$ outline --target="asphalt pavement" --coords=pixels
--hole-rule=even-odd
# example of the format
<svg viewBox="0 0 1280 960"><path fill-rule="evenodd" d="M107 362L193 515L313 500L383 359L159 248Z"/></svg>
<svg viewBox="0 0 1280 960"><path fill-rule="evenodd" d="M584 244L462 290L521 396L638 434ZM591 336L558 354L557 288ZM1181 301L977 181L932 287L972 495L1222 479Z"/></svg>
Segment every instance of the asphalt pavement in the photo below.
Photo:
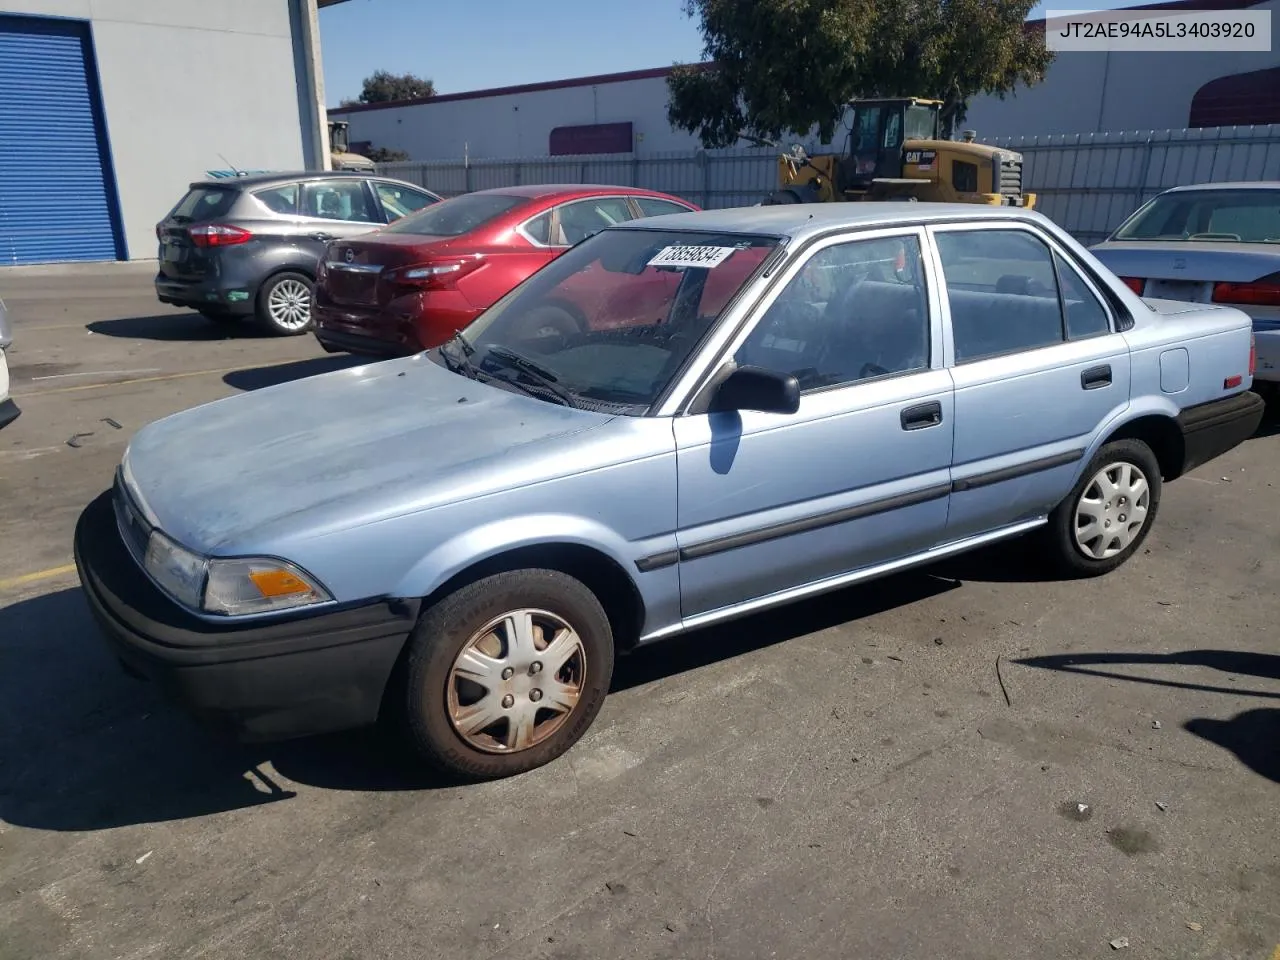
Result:
<svg viewBox="0 0 1280 960"><path fill-rule="evenodd" d="M671 641L621 660L612 693L590 734L558 762L520 778L478 786L445 786L363 732L250 748L217 740L117 668L97 636L71 570L71 532L80 509L108 485L129 436L144 423L194 405L360 362L324 354L312 337L272 339L157 304L146 264L11 270L0 273L0 292L14 320L13 391L24 415L0 434L0 960L98 960L102 958L756 958L1192 958L1280 960L1280 442L1275 417L1239 449L1167 487L1156 527L1141 555L1112 576L1085 582L1044 581L1024 545L1006 546Z"/></svg>

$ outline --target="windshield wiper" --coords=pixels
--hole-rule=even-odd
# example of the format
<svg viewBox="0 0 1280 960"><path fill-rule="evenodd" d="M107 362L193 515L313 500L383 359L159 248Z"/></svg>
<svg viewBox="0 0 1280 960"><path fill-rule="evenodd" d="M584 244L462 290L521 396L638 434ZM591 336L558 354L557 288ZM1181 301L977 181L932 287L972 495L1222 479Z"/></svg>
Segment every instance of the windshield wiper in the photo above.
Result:
<svg viewBox="0 0 1280 960"><path fill-rule="evenodd" d="M475 349L466 338L462 331L458 330L448 341L441 345L440 352L448 369L452 372L459 373L471 379L477 379L478 372L470 358L475 353ZM456 354L446 348L452 347L455 343L461 348L460 353Z"/></svg>
<svg viewBox="0 0 1280 960"><path fill-rule="evenodd" d="M570 407L575 406L571 393L558 384L558 378L554 373L533 360L503 346L492 345L488 348L486 356L497 360L527 375L542 388L556 397L562 404ZM516 381L503 378L507 382L522 386Z"/></svg>

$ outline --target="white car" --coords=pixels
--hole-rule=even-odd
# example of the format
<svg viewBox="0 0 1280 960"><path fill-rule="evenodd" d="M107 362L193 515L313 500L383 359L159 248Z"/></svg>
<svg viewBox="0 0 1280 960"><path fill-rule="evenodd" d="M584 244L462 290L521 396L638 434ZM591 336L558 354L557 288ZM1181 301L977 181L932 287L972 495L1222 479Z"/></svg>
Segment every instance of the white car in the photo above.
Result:
<svg viewBox="0 0 1280 960"><path fill-rule="evenodd" d="M1255 338L1254 391L1280 398L1280 181L1204 183L1171 188L1144 204L1118 227L1106 241L1091 248L1093 254L1142 297L1234 306L1252 317Z"/></svg>
<svg viewBox="0 0 1280 960"><path fill-rule="evenodd" d="M19 416L20 411L13 399L9 397L9 378L5 352L11 342L11 336L4 304L0 300L0 428L6 426Z"/></svg>

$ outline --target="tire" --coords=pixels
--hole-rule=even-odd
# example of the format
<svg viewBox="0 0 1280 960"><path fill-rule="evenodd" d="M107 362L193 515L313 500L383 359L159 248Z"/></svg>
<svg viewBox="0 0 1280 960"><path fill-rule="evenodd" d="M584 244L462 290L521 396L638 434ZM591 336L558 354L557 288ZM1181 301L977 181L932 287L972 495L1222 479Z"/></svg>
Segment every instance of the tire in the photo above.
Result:
<svg viewBox="0 0 1280 960"><path fill-rule="evenodd" d="M1162 490L1162 479L1159 464L1150 447L1139 439L1124 439L1105 444L1092 459L1072 491L1050 514L1046 538L1055 563L1061 572L1074 577L1098 576L1111 572L1127 561L1142 545L1156 519ZM1133 483L1135 469L1145 481L1145 493L1118 491L1110 493L1100 485L1105 470L1108 480ZM1096 515L1102 524L1097 537L1090 537L1087 523L1082 524L1094 510L1080 509L1097 502ZM1146 510L1139 527L1134 527L1132 511L1135 503ZM1117 533L1121 526L1128 528L1124 534Z"/></svg>
<svg viewBox="0 0 1280 960"><path fill-rule="evenodd" d="M205 308L196 311L203 317L211 322L222 325L229 325L239 322L240 318L238 316L213 308Z"/></svg>
<svg viewBox="0 0 1280 960"><path fill-rule="evenodd" d="M313 282L307 275L294 271L286 271L272 276L264 282L258 293L256 304L256 317L269 331L278 336L294 336L306 333L313 329L314 323L311 314L311 305ZM305 289L305 300L300 303L301 294Z"/></svg>
<svg viewBox="0 0 1280 960"><path fill-rule="evenodd" d="M581 582L556 570L528 569L496 574L461 588L425 611L410 637L401 690L395 691L399 723L412 748L426 763L448 774L468 780L490 780L513 776L543 766L560 756L582 737L600 710L612 680L614 645L608 618L597 597ZM577 640L558 641L572 645L562 669L552 674L552 663L538 674L545 648L536 648L552 618L570 627ZM525 651L513 651L503 618L522 619L530 612L532 645ZM546 706L559 698L547 685L558 680L563 697L577 691L569 710L556 712ZM491 685L474 681L454 670L460 665L469 665L471 676L492 678ZM526 747L513 742L523 729L530 741ZM532 718L533 726L517 726L511 718ZM469 730L462 725L469 717L474 718Z"/></svg>

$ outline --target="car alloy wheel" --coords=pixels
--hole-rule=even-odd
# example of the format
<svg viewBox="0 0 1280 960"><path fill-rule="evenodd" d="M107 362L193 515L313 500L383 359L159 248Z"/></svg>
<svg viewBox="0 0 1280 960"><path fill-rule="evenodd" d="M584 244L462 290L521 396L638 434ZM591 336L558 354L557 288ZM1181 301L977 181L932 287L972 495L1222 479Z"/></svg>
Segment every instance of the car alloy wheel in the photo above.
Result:
<svg viewBox="0 0 1280 960"><path fill-rule="evenodd" d="M575 630L562 618L549 611L523 608L493 618L473 635L456 657L447 684L448 711L451 723L461 738L475 749L493 753L511 753L529 749L555 733L573 713L581 700L587 665L585 647Z"/></svg>
<svg viewBox="0 0 1280 960"><path fill-rule="evenodd" d="M275 284L271 290L266 303L272 322L287 331L301 331L306 329L311 321L311 291L307 285L297 279L283 279Z"/></svg>
<svg viewBox="0 0 1280 960"><path fill-rule="evenodd" d="M1075 544L1086 557L1095 560L1108 559L1123 552L1141 532L1146 523L1151 490L1145 474L1135 463L1121 461L1107 464L1094 474L1077 501L1075 524Z"/></svg>

